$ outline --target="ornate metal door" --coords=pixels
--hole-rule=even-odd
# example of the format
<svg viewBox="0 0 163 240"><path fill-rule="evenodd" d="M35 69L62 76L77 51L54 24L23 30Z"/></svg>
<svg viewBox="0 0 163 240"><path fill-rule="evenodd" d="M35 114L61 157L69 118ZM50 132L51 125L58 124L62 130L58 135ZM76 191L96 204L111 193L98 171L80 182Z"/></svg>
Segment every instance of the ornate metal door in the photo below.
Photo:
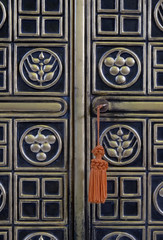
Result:
<svg viewBox="0 0 163 240"><path fill-rule="evenodd" d="M72 113L73 80L72 76L73 72L72 55L73 44L72 39L73 34L72 30L73 22L73 1L61 0L2 0L0 3L0 239L7 240L46 240L73 239L73 213L72 208L73 204L72 183L73 176L72 169L73 134L72 125L73 114Z"/></svg>
<svg viewBox="0 0 163 240"><path fill-rule="evenodd" d="M163 131L163 84L162 80L163 72L163 0L25 0L0 0L0 239L7 240L53 240L70 239L79 240L83 239L106 240L159 240L163 238ZM100 140L105 149L105 159L109 162L108 177L108 195L106 203L101 205L89 205L87 199L87 190L91 156L90 152L96 143L96 105L104 101L107 105L101 116Z"/></svg>
<svg viewBox="0 0 163 240"><path fill-rule="evenodd" d="M109 165L107 174L108 178L108 196L105 204L91 206L87 205L88 212L87 213L88 239L105 240L118 240L122 239L129 240L158 240L163 239L163 102L163 46L162 42L163 36L163 1L161 0L88 0L87 5L87 75L86 79L87 85L87 92L91 94L87 97L87 136L88 156L87 160L88 170L91 157L89 154L91 148L95 147L96 141L96 106L100 103L106 103L107 107L101 115L101 120L100 141L105 149L105 158Z"/></svg>

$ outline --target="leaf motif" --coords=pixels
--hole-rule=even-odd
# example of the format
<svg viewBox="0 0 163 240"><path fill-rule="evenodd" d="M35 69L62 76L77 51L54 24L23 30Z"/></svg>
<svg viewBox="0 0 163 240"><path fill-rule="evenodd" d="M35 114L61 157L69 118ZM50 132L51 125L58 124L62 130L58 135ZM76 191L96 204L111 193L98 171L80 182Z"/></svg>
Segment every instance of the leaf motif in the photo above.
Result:
<svg viewBox="0 0 163 240"><path fill-rule="evenodd" d="M120 127L117 133L117 135L122 136L123 134L123 132L121 128Z"/></svg>
<svg viewBox="0 0 163 240"><path fill-rule="evenodd" d="M106 149L109 156L112 157L118 157L116 150L115 150L111 148L108 148Z"/></svg>
<svg viewBox="0 0 163 240"><path fill-rule="evenodd" d="M28 57L27 60L28 64L32 71L37 72L35 71L39 71L39 66L35 64L32 64L30 63Z"/></svg>
<svg viewBox="0 0 163 240"><path fill-rule="evenodd" d="M34 64L30 64L30 66L31 70L35 72L38 71L39 71L39 67L38 66Z"/></svg>
<svg viewBox="0 0 163 240"><path fill-rule="evenodd" d="M42 51L39 56L39 57L41 60L45 58L45 57Z"/></svg>
<svg viewBox="0 0 163 240"><path fill-rule="evenodd" d="M44 66L43 70L45 71L43 72L49 72L53 67L53 65L48 65Z"/></svg>
<svg viewBox="0 0 163 240"><path fill-rule="evenodd" d="M130 156L133 152L133 148L129 148L129 149L124 150L123 154L123 158L126 158Z"/></svg>
<svg viewBox="0 0 163 240"><path fill-rule="evenodd" d="M35 58L31 55L30 55L33 63L39 63L41 61L37 58Z"/></svg>
<svg viewBox="0 0 163 240"><path fill-rule="evenodd" d="M44 239L41 235L39 239L40 240L44 240Z"/></svg>
<svg viewBox="0 0 163 240"><path fill-rule="evenodd" d="M37 73L28 72L29 78L34 81L38 81L39 80L38 75Z"/></svg>
<svg viewBox="0 0 163 240"><path fill-rule="evenodd" d="M116 141L109 141L109 145L114 148L118 147L118 145Z"/></svg>
<svg viewBox="0 0 163 240"><path fill-rule="evenodd" d="M45 81L50 81L53 77L55 72L51 72L46 74L45 73L44 80Z"/></svg>
<svg viewBox="0 0 163 240"><path fill-rule="evenodd" d="M55 59L53 63L51 65L47 65L43 67L45 68L43 69L45 72L49 72L53 67L55 65L56 59ZM56 71L58 66L57 65L54 71Z"/></svg>
<svg viewBox="0 0 163 240"><path fill-rule="evenodd" d="M112 134L110 131L110 135L112 139L112 140L116 140L120 137L115 134Z"/></svg>
<svg viewBox="0 0 163 240"><path fill-rule="evenodd" d="M34 81L38 81L39 80L38 75L37 73L30 72L27 67L25 63L24 66L27 72L30 79Z"/></svg>
<svg viewBox="0 0 163 240"><path fill-rule="evenodd" d="M122 144L123 149L124 148L128 148L132 141L124 141Z"/></svg>
<svg viewBox="0 0 163 240"><path fill-rule="evenodd" d="M44 64L48 64L51 60L52 58L52 54L49 58L44 60Z"/></svg>
<svg viewBox="0 0 163 240"><path fill-rule="evenodd" d="M130 136L130 131L129 134L123 135L122 138L124 140L128 140Z"/></svg>

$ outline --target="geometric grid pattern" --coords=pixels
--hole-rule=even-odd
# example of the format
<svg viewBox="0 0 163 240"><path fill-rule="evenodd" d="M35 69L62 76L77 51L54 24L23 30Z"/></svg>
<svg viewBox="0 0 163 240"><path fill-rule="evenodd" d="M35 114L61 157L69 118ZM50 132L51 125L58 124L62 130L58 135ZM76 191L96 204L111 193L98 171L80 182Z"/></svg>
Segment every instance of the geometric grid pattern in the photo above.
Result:
<svg viewBox="0 0 163 240"><path fill-rule="evenodd" d="M119 172L118 174L114 173L108 173L107 184L108 182L108 193L106 203L95 206L93 219L94 223L98 224L107 223L107 224L112 223L117 224L117 220L119 224L130 224L145 223L146 200L145 199L146 195L145 178L145 173L141 174L133 173L132 174ZM132 208L132 213L131 211Z"/></svg>
<svg viewBox="0 0 163 240"><path fill-rule="evenodd" d="M72 1L58 0L0 0L0 89L1 103L0 132L0 239L7 240L32 240L37 239L51 240L68 239L69 232L67 227L70 223L70 217L68 213L69 197L68 193L69 183L69 165L68 132L70 131L68 123L70 116L66 109L63 114L64 107L58 105L58 101L67 104L70 94L68 80L70 83L70 57L68 51L68 46L70 43L70 30L71 16L70 12ZM15 108L10 113L6 107L6 100L12 109L12 103L15 104L15 100L11 101L12 95L22 95L21 99L15 96L18 102L28 106L28 102L32 105L36 95L38 96L38 104L41 105L42 98L47 113L30 111L25 113L25 109L15 112ZM50 110L52 116L47 111L47 105L52 100L58 107L58 111ZM60 114L64 115L63 119L59 119ZM64 101L61 96L67 96ZM33 112L38 118L34 119ZM54 99L50 96L59 97ZM52 117L55 111L55 118Z"/></svg>
<svg viewBox="0 0 163 240"><path fill-rule="evenodd" d="M146 9L145 7L146 1L138 0L133 0L132 3L130 1L122 0L123 1L116 0L112 0L108 2L104 0L97 0L93 2L93 38L96 39L115 39L119 39L119 37L124 38L133 39L138 38L136 39L141 39L145 38L146 30L145 32L146 22Z"/></svg>
<svg viewBox="0 0 163 240"><path fill-rule="evenodd" d="M105 151L104 159L110 164L107 173L107 181L108 191L106 203L92 206L90 217L92 225L92 233L91 237L95 240L100 239L106 240L115 239L140 239L159 240L163 238L163 206L162 202L163 192L163 120L161 114L157 112L154 117L150 113L146 117L145 111L136 109L134 113L131 106L129 111L125 112L125 107L120 110L112 112L108 111L102 115L100 129L100 144L104 147ZM157 99L152 96L158 96L159 101L162 101L163 89L163 45L161 42L163 38L163 0L136 0L132 1L126 0L113 0L109 1L103 0L92 1L90 5L91 21L90 20L91 28L88 27L88 37L90 41L88 48L90 52L90 73L91 97L95 102L104 97L108 100L110 109L113 110L114 100L119 108L118 103L122 101L130 103L130 95L135 96L135 106L138 101L151 100L151 102ZM97 140L96 132L97 128L96 116L91 113L91 145L92 149L95 147Z"/></svg>
<svg viewBox="0 0 163 240"><path fill-rule="evenodd" d="M42 173L37 175L33 173L27 174L15 174L15 188L19 190L15 196L15 206L18 206L15 209L15 214L16 218L15 220L15 224L28 224L32 222L39 224L56 224L62 223L66 224L67 220L67 211L66 207L67 197L66 182L65 175L47 174Z"/></svg>
<svg viewBox="0 0 163 240"><path fill-rule="evenodd" d="M29 4L27 0L15 0L15 40L24 41L28 41L32 40L43 41L41 40L51 41L55 39L62 41L66 40L68 35L67 28L67 1L61 0L35 0Z"/></svg>

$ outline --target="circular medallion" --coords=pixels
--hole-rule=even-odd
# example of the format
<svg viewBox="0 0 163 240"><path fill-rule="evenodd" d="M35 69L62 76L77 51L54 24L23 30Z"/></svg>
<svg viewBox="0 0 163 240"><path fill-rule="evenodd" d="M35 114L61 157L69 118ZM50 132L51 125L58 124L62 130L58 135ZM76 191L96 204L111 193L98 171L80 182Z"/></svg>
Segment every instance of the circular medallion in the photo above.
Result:
<svg viewBox="0 0 163 240"><path fill-rule="evenodd" d="M98 69L99 67L99 73L102 80L110 87L118 89L122 89L127 88L133 85L138 79L140 75L141 71L141 65L140 61L138 57L135 53L128 49L122 48L115 48L106 52L101 58L99 62Z"/></svg>
<svg viewBox="0 0 163 240"><path fill-rule="evenodd" d="M136 240L133 236L127 233L121 232L114 232L112 233L111 233L105 236L105 238L104 236L102 240L121 240L125 239L126 240Z"/></svg>
<svg viewBox="0 0 163 240"><path fill-rule="evenodd" d="M60 78L62 73L62 64L60 59L57 54L48 49L40 48L29 51L27 54L25 54L20 63L19 68L20 73L22 78L26 84L33 88L39 89L41 90L49 88L56 84Z"/></svg>
<svg viewBox="0 0 163 240"><path fill-rule="evenodd" d="M6 192L2 184L0 182L0 212L3 210L6 204Z"/></svg>
<svg viewBox="0 0 163 240"><path fill-rule="evenodd" d="M119 125L114 125L104 130L100 137L100 144L104 147L105 151L105 153L104 158L108 161L113 165L120 166L129 164L135 160L139 154L141 149L141 141L139 136L137 132L132 128L126 125L125 125L117 124Z"/></svg>
<svg viewBox="0 0 163 240"><path fill-rule="evenodd" d="M2 28L5 22L6 18L6 10L3 3L0 1L0 9L1 13L0 16L1 14L0 21L0 30Z"/></svg>
<svg viewBox="0 0 163 240"><path fill-rule="evenodd" d="M43 232L38 232L36 233L31 234L24 238L24 240L59 240L51 234Z"/></svg>
<svg viewBox="0 0 163 240"><path fill-rule="evenodd" d="M153 199L154 205L157 211L162 215L163 215L163 203L162 205L163 197L163 182L161 182L156 188L153 194Z"/></svg>
<svg viewBox="0 0 163 240"><path fill-rule="evenodd" d="M30 128L25 131L21 137L19 144L20 151L24 159L30 163L37 166L45 166L51 163L57 159L61 152L62 148L62 143L61 138L57 131L52 128L48 126L41 125L37 125Z"/></svg>
<svg viewBox="0 0 163 240"><path fill-rule="evenodd" d="M162 0L158 1L158 2L155 7L154 12L154 16L155 22L158 28L162 31L163 31L163 0Z"/></svg>

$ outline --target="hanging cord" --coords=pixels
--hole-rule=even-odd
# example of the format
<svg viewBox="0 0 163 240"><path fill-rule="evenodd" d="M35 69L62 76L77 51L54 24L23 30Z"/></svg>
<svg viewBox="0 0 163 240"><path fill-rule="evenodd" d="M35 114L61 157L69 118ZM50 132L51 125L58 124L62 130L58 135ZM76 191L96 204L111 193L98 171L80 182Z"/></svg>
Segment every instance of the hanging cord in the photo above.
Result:
<svg viewBox="0 0 163 240"><path fill-rule="evenodd" d="M88 201L92 203L104 203L107 197L107 176L106 172L108 168L108 163L104 160L101 158L104 156L105 152L103 146L100 145L100 109L105 105L99 105L97 108L97 145L92 151L95 157L91 161L91 168L89 182L89 194Z"/></svg>
<svg viewBox="0 0 163 240"><path fill-rule="evenodd" d="M99 141L100 143L100 110L103 106L104 105L99 105L97 108L97 145L100 145Z"/></svg>

